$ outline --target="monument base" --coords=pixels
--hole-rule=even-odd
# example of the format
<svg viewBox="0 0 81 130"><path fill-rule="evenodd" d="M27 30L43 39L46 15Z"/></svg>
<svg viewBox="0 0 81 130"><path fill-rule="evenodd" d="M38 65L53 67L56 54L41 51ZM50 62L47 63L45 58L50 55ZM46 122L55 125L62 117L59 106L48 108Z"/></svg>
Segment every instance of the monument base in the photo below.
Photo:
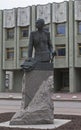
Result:
<svg viewBox="0 0 81 130"><path fill-rule="evenodd" d="M40 63L36 65L35 69L29 72L25 71L24 70L24 74L22 82L22 95L21 108L24 109L27 107L32 100L35 95L35 94L39 88L42 83L47 80L49 76L53 76L53 64L51 63Z"/></svg>
<svg viewBox="0 0 81 130"><path fill-rule="evenodd" d="M21 129L26 129L27 130L31 129L35 129L39 130L37 129L46 130L50 129L48 130L53 129L54 129L66 124L67 123L68 123L72 120L64 119L54 119L53 122L53 124L49 124L35 125L10 125L9 126L10 122L11 121L5 122L0 123L0 127L10 128L14 128L18 129L16 128Z"/></svg>
<svg viewBox="0 0 81 130"><path fill-rule="evenodd" d="M29 73L25 71L23 78L22 85L22 97L21 110L15 114L12 118L10 122L10 125L24 125L41 124L52 124L54 119L54 114L53 116L54 111L54 107L53 102L51 98L51 94L50 91L53 86L53 76L51 76L53 71L49 69L50 70L44 69L45 70L41 69L38 70L37 67L36 69L30 72ZM44 68L44 66L41 66L41 68L43 67Z"/></svg>

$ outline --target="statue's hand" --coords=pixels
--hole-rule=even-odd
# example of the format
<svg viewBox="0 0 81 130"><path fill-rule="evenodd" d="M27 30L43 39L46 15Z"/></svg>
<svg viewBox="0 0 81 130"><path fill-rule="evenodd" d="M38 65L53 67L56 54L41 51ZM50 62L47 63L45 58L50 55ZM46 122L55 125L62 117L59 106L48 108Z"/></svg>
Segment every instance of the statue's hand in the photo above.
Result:
<svg viewBox="0 0 81 130"><path fill-rule="evenodd" d="M53 57L57 55L55 50L53 53L52 51L52 55Z"/></svg>
<svg viewBox="0 0 81 130"><path fill-rule="evenodd" d="M53 51L50 55L51 62L53 62L54 55L55 57L56 55L56 51Z"/></svg>

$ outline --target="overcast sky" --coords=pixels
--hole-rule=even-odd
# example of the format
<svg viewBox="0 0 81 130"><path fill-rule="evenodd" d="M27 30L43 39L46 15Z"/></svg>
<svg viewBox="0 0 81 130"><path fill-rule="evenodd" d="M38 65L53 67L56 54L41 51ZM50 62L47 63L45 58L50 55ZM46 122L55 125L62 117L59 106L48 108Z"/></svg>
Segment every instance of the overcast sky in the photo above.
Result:
<svg viewBox="0 0 81 130"><path fill-rule="evenodd" d="M56 2L63 2L64 0L1 0L0 3L0 10L5 9L9 9L19 7L24 7L34 5L40 4L44 4ZM66 0L67 1L69 0Z"/></svg>

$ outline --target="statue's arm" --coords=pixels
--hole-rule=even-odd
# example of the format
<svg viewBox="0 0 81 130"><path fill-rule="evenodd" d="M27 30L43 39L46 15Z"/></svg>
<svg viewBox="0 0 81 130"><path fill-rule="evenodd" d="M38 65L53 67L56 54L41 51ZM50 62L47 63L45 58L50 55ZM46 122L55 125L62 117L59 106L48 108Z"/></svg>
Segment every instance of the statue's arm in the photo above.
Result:
<svg viewBox="0 0 81 130"><path fill-rule="evenodd" d="M33 47L33 33L31 32L29 41L28 52L28 57L32 57Z"/></svg>

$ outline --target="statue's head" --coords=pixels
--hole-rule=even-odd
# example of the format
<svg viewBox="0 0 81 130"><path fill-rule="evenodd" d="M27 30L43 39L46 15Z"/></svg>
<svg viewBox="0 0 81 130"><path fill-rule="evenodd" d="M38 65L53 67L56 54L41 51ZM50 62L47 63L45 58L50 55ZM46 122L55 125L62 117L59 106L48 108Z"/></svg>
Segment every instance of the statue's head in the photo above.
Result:
<svg viewBox="0 0 81 130"><path fill-rule="evenodd" d="M40 29L43 28L44 24L45 24L44 19L38 19L36 22L36 28Z"/></svg>

